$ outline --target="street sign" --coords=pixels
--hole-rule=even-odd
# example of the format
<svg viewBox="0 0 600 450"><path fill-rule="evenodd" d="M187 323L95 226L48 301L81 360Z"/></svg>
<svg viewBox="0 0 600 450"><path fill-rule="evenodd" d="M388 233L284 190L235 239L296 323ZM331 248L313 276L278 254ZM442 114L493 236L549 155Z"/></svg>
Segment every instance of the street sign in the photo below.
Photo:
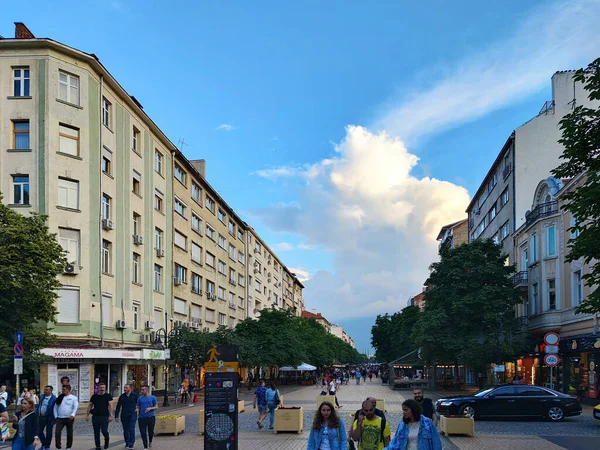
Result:
<svg viewBox="0 0 600 450"><path fill-rule="evenodd" d="M545 352L549 354L556 353L558 353L559 347L558 345L547 345L545 348Z"/></svg>
<svg viewBox="0 0 600 450"><path fill-rule="evenodd" d="M206 372L205 377L204 402L205 425L204 440L204 448L208 450L238 450L238 373L220 372Z"/></svg>
<svg viewBox="0 0 600 450"><path fill-rule="evenodd" d="M556 366L560 363L560 359L558 355L554 354L546 354L544 358L544 363L548 366L552 367Z"/></svg>
<svg viewBox="0 0 600 450"><path fill-rule="evenodd" d="M548 332L544 337L544 343L551 346L558 345L560 342L560 337L557 333L553 332Z"/></svg>
<svg viewBox="0 0 600 450"><path fill-rule="evenodd" d="M23 355L24 349L23 344L20 344L18 343L14 345L14 355L17 356L21 356Z"/></svg>
<svg viewBox="0 0 600 450"><path fill-rule="evenodd" d="M15 332L15 344L22 344L23 342L23 333L21 332Z"/></svg>
<svg viewBox="0 0 600 450"><path fill-rule="evenodd" d="M23 361L22 357L16 357L15 355L14 360L14 375L19 375L23 374Z"/></svg>

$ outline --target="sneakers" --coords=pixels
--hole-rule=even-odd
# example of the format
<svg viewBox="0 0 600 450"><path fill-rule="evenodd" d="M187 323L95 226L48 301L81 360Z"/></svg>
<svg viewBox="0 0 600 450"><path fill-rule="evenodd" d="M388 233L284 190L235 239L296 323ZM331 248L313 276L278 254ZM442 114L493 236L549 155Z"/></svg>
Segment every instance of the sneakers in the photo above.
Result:
<svg viewBox="0 0 600 450"><path fill-rule="evenodd" d="M109 448L109 439L105 439L104 444L104 448L105 450Z"/></svg>
<svg viewBox="0 0 600 450"><path fill-rule="evenodd" d="M257 421L258 428L261 429L263 428L263 426L261 422L259 421Z"/></svg>

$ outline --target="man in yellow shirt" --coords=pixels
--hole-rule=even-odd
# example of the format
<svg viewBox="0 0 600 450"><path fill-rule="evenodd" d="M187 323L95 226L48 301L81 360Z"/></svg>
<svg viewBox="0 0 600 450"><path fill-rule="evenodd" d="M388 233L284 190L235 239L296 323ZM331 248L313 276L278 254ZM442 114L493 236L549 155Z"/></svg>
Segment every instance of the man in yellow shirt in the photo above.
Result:
<svg viewBox="0 0 600 450"><path fill-rule="evenodd" d="M385 419L375 415L375 406L372 401L367 400L362 403L362 410L357 419L353 424L351 436L354 441L359 441L358 450L381 450L389 444L391 434L389 425Z"/></svg>

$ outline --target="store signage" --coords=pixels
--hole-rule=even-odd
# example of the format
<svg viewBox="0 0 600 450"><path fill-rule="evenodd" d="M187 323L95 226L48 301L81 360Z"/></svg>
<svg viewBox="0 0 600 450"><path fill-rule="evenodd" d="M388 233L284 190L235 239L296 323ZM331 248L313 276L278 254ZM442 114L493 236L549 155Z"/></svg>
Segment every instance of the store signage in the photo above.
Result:
<svg viewBox="0 0 600 450"><path fill-rule="evenodd" d="M141 359L148 360L158 360L169 359L170 357L170 350L160 350L146 349L142 349L141 354Z"/></svg>
<svg viewBox="0 0 600 450"><path fill-rule="evenodd" d="M495 365L494 368L494 372L498 373L502 373L505 372L505 365Z"/></svg>
<svg viewBox="0 0 600 450"><path fill-rule="evenodd" d="M205 352L206 353L204 367L205 371L210 372L237 372L239 368L238 349L237 345L223 345L221 346L214 345L206 347Z"/></svg>
<svg viewBox="0 0 600 450"><path fill-rule="evenodd" d="M560 363L560 359L558 355L554 354L547 354L544 358L544 363L548 366L552 367L556 366Z"/></svg>
<svg viewBox="0 0 600 450"><path fill-rule="evenodd" d="M88 359L140 359L140 350L114 349L80 349L58 348L45 348L40 351L44 354L61 361L66 361Z"/></svg>
<svg viewBox="0 0 600 450"><path fill-rule="evenodd" d="M600 348L600 337L593 335L589 335L573 338L569 338L565 339L560 342L560 346L561 352L577 352L598 351Z"/></svg>

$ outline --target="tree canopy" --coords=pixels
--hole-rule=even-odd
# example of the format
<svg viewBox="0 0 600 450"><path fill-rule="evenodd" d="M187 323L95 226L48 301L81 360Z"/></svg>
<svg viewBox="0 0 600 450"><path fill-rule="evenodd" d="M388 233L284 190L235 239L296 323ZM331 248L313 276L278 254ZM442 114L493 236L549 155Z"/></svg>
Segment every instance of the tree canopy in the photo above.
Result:
<svg viewBox="0 0 600 450"><path fill-rule="evenodd" d="M590 273L583 276L587 286L598 286L600 279L600 265L594 263L600 259L600 107L591 108L580 105L560 121L562 136L559 142L565 147L561 157L563 161L553 172L554 176L561 179L571 179L584 173L585 177L582 185L562 196L567 201L562 207L578 219L572 229L574 238L570 239L568 244L569 252L566 256L566 260L571 262L582 258L590 267ZM578 70L574 76L575 81L583 84L590 100L600 101L600 57L583 69ZM594 314L600 312L600 290L596 289L577 307L576 312Z"/></svg>
<svg viewBox="0 0 600 450"><path fill-rule="evenodd" d="M419 308L415 306L408 306L401 311L393 314L378 315L375 324L372 328L372 337L371 341L373 346L376 350L375 359L381 362L390 362L408 353L417 347L414 334L414 327L418 319L420 312Z"/></svg>

